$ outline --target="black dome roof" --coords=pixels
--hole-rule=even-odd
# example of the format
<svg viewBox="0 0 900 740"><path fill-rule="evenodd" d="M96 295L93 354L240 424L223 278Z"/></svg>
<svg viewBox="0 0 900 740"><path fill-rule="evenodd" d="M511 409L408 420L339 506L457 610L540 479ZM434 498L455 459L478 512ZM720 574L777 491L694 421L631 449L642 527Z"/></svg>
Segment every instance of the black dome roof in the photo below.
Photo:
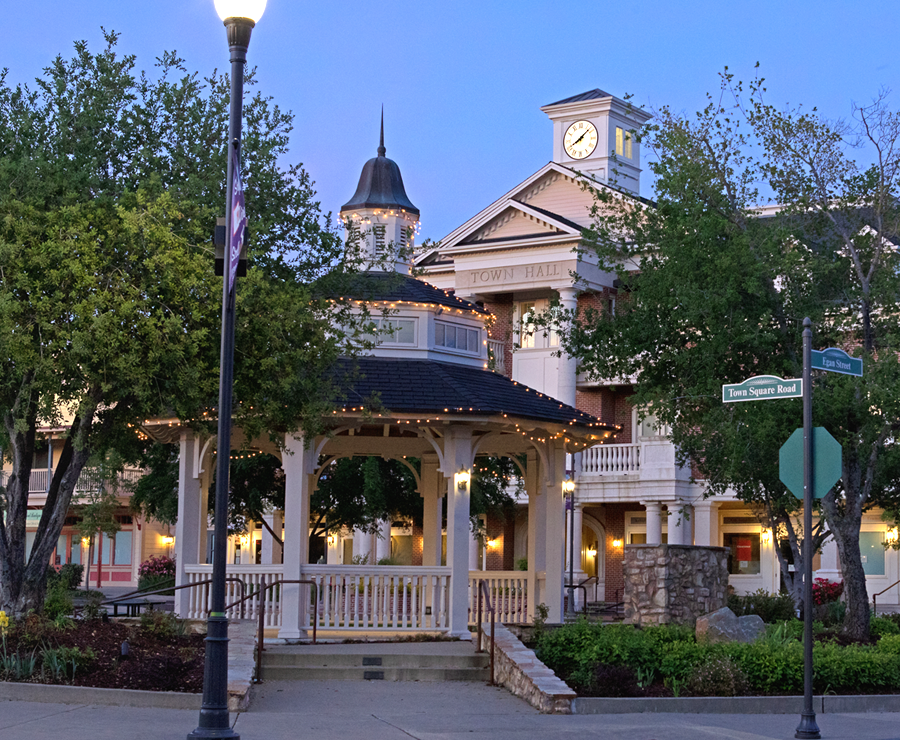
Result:
<svg viewBox="0 0 900 740"><path fill-rule="evenodd" d="M382 117L380 144L377 151L378 156L367 161L363 168L355 194L341 209L341 213L350 210L368 208L389 209L401 209L418 216L420 211L410 201L405 191L399 167L393 160L385 157L383 121Z"/></svg>

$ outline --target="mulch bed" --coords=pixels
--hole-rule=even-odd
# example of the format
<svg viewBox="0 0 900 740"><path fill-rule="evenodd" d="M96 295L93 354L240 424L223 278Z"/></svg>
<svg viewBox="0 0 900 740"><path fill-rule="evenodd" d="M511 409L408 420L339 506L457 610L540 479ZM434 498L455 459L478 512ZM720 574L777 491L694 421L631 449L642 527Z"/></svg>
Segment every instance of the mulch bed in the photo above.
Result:
<svg viewBox="0 0 900 740"><path fill-rule="evenodd" d="M161 635L135 625L95 620L76 621L71 629L58 629L45 621L34 621L26 633L19 624L6 635L6 654L30 655L34 651L39 658L37 671L28 682L46 684L65 684L101 688L111 688L202 693L205 647L203 634L173 635ZM91 649L97 656L90 666L76 672L73 680L57 680L40 667L41 650L46 648L77 647L83 650ZM127 640L129 646L128 657L122 658L121 645Z"/></svg>

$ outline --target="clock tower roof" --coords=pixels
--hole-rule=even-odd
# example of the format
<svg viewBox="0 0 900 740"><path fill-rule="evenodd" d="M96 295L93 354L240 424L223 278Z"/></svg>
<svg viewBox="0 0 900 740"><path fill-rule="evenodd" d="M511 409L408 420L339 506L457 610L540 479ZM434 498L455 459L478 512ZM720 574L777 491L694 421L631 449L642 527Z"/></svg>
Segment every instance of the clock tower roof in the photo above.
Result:
<svg viewBox="0 0 900 740"><path fill-rule="evenodd" d="M383 116L382 114L380 142L376 157L369 160L364 165L355 194L341 209L341 214L347 211L370 208L403 210L416 216L419 216L419 209L412 204L406 193L399 167L395 162L385 156Z"/></svg>
<svg viewBox="0 0 900 740"><path fill-rule="evenodd" d="M612 95L598 88L592 90L557 101L543 107L548 107L558 105L601 99L614 97Z"/></svg>

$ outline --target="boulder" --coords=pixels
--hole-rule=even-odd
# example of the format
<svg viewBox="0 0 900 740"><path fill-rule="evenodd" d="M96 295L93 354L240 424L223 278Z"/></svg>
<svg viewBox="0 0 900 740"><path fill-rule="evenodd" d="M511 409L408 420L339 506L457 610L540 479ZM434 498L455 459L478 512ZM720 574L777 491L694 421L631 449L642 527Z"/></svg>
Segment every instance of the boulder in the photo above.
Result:
<svg viewBox="0 0 900 740"><path fill-rule="evenodd" d="M765 632L764 621L757 615L749 615L738 617L729 608L725 607L714 612L698 617L696 625L696 635L698 642L704 642L712 644L728 642L738 642L749 643L754 641Z"/></svg>

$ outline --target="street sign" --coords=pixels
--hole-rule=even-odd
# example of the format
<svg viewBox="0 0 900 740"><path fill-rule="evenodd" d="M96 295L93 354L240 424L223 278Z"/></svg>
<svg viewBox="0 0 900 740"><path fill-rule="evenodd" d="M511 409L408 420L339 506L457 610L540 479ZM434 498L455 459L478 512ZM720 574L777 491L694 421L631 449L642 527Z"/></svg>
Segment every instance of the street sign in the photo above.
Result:
<svg viewBox="0 0 900 740"><path fill-rule="evenodd" d="M824 427L815 427L813 438L813 457L814 461L813 484L813 498L821 500L842 477L842 447ZM803 499L804 489L803 428L798 428L789 438L779 450L779 478L796 497Z"/></svg>
<svg viewBox="0 0 900 740"><path fill-rule="evenodd" d="M803 389L803 379L784 379L770 375L751 377L739 384L727 384L722 386L722 401L726 403L731 402L766 400L801 397Z"/></svg>
<svg viewBox="0 0 900 740"><path fill-rule="evenodd" d="M818 369L859 377L863 376L863 359L849 356L846 352L838 348L829 348L821 351L811 350L811 368Z"/></svg>

